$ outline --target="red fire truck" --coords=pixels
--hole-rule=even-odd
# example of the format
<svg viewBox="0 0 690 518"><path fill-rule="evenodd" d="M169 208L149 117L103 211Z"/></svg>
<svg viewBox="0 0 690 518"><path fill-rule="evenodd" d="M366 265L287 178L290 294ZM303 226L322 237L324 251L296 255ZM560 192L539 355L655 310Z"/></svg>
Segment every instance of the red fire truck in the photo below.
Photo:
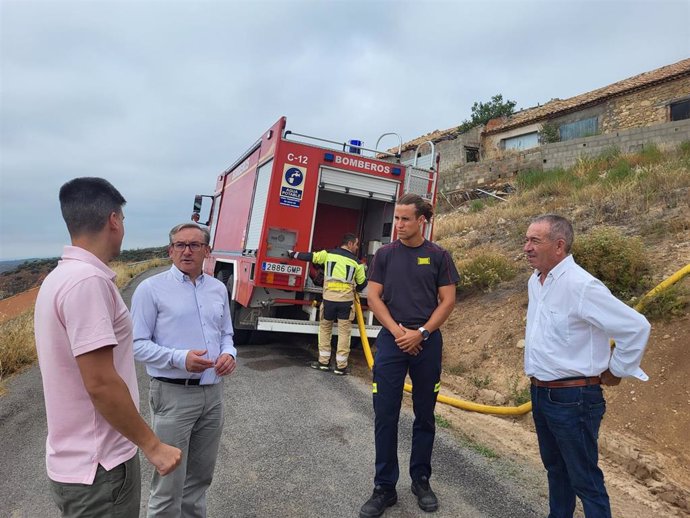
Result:
<svg viewBox="0 0 690 518"><path fill-rule="evenodd" d="M203 270L226 283L230 296L236 343L248 342L252 330L318 334L318 305L322 291L314 266L287 256L287 250L314 251L338 247L343 234L350 232L359 235L361 260L368 261L380 246L396 238L393 217L395 200L404 193L415 192L435 203L437 181L438 159L431 141L420 145L408 163L400 160L402 139L397 154L376 149L384 136L398 136L392 132L382 135L374 149L367 149L358 141L339 142L286 131L286 118L282 117L230 166L218 176L213 195L196 195L192 218L206 224L211 230L211 254ZM365 311L367 336L375 337L379 330L370 312ZM424 234L430 239L432 228L428 224ZM352 336L360 336L355 325Z"/></svg>

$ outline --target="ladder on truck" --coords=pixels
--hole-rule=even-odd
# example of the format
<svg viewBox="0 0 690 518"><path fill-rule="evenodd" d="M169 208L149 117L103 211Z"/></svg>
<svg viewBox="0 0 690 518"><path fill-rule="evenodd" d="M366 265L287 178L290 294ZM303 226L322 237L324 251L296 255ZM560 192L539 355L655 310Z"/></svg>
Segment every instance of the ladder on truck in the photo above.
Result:
<svg viewBox="0 0 690 518"><path fill-rule="evenodd" d="M428 200L433 205L438 172L434 166L436 165L436 156L434 143L430 140L418 145L412 158L400 162L407 167L407 173L405 179L404 192L417 194ZM432 227L429 223L424 226L424 237L430 240ZM429 144L430 152L424 155L420 155L419 151L421 147Z"/></svg>

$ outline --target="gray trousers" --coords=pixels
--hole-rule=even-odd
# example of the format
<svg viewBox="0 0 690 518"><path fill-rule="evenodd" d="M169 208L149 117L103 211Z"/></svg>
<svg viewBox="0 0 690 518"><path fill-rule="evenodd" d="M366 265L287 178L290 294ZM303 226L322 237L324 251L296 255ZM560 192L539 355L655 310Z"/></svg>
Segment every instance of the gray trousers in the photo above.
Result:
<svg viewBox="0 0 690 518"><path fill-rule="evenodd" d="M155 471L151 483L151 491L148 507L148 517L196 517L201 518L206 517L206 491L212 481L224 420L224 412L222 398L222 383L214 385L188 386L172 384L152 379L150 386L150 401L152 428L162 442L182 449L182 458L180 466L167 476L161 476Z"/></svg>
<svg viewBox="0 0 690 518"><path fill-rule="evenodd" d="M50 480L52 497L64 518L139 518L141 491L140 464L138 453L133 458L109 471L99 465L92 485L73 483L65 483Z"/></svg>

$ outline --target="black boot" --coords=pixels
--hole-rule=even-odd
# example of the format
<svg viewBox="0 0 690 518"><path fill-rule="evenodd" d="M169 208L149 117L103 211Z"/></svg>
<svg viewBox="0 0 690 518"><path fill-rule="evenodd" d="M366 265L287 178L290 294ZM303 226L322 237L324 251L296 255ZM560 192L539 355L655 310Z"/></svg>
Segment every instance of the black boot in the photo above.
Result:
<svg viewBox="0 0 690 518"><path fill-rule="evenodd" d="M359 514L359 518L376 518L381 516L387 507L394 505L397 501L397 493L395 489L386 490L380 486L376 486L371 497L362 507Z"/></svg>
<svg viewBox="0 0 690 518"><path fill-rule="evenodd" d="M438 500L432 489L430 487L428 478L424 476L418 480L412 482L411 489L412 493L417 496L419 508L426 512L435 512L438 508Z"/></svg>

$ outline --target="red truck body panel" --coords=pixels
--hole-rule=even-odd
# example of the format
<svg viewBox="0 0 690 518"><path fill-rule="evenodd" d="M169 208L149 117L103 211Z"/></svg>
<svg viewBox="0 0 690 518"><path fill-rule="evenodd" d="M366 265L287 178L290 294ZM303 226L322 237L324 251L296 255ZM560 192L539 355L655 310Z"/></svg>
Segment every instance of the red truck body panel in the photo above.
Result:
<svg viewBox="0 0 690 518"><path fill-rule="evenodd" d="M404 192L408 166L361 155L343 144L343 151L287 138L286 120L283 116L231 166L218 176L208 223L210 227L212 252L204 267L205 272L227 281L233 302L246 309L255 307L255 312L237 325L242 325L260 314L275 310L275 300L304 300L306 288L311 286L310 266L302 261L288 258L286 250L313 251L338 247L344 233L353 233L360 237L362 261L375 251L376 247L395 238L392 214L395 200ZM435 202L435 172L415 169L419 193Z"/></svg>

